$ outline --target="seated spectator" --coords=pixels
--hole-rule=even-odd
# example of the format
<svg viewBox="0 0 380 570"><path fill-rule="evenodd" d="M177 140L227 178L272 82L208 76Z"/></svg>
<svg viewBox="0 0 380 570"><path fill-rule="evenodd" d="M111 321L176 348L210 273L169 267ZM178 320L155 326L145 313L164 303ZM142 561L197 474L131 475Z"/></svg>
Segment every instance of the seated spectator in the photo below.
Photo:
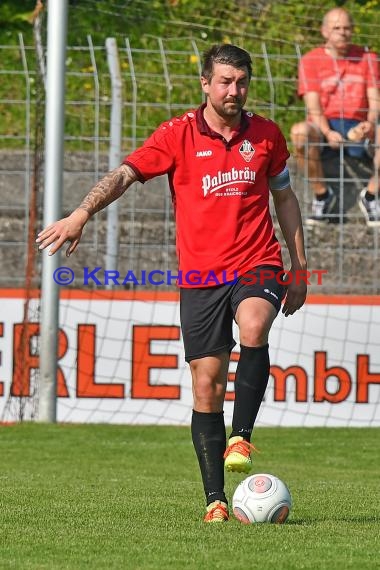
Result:
<svg viewBox="0 0 380 570"><path fill-rule="evenodd" d="M342 8L334 8L326 13L323 19L321 31L325 44L310 51L301 58L299 66L298 93L304 100L307 112L307 121L296 123L291 130L291 138L295 148L298 167L305 168L305 158L308 162L308 174L314 195L312 206L312 215L305 223L312 225L323 223L327 221L336 201L336 197L333 191L324 181L321 159L321 151L327 143L332 149L339 149L341 144L345 143L344 151L351 156L362 158L368 151L370 142L373 150L373 175L360 193L358 200L359 206L365 217L368 226L380 226L380 204L378 198L380 162L380 127L378 123L380 107L379 90L379 66L376 54L363 47L351 44L353 22L350 14Z"/></svg>

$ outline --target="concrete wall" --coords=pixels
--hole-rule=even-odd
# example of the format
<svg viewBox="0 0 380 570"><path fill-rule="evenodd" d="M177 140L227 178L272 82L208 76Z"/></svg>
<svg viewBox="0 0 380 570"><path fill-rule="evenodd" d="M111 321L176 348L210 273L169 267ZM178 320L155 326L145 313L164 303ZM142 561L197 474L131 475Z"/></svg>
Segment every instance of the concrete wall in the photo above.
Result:
<svg viewBox="0 0 380 570"><path fill-rule="evenodd" d="M311 278L310 292L335 294L350 293L380 293L379 247L380 237L377 229L367 228L356 204L357 195L369 173L368 167L353 181L347 176L342 185L337 177L335 164L335 172L329 174L336 192L344 197L340 217L337 209L338 222L315 228L304 228L310 270L326 270L322 285L318 285L316 277ZM137 183L119 200L120 214L120 253L118 269L123 276L130 269L137 275L143 269L176 269L175 248L175 228L171 207L171 200L166 178L162 177L143 185ZM0 287L22 287L25 281L26 245L28 222L28 202L33 173L28 174L28 166L32 167L22 152L2 152L0 154ZM102 156L98 165L92 155L80 153L65 156L64 174L63 213L67 214L77 205L99 177L107 171L107 156ZM62 257L61 265L72 266L77 278L73 286L80 286L84 267L104 266L107 223L106 212L102 212L93 218L87 226L77 253L69 259ZM311 197L302 177L296 171L290 160L292 180L305 220L310 210ZM42 227L43 171L41 177L41 187L38 192L38 228ZM34 285L38 287L41 268L41 257L35 248L36 256ZM277 236L282 242L282 237L276 222ZM288 264L286 249L283 256Z"/></svg>

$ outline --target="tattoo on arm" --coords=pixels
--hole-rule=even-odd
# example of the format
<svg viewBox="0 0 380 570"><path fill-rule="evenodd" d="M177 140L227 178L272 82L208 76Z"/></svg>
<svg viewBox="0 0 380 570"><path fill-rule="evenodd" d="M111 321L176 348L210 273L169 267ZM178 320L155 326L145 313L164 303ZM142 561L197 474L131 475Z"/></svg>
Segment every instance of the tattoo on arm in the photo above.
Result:
<svg viewBox="0 0 380 570"><path fill-rule="evenodd" d="M132 183L137 180L136 174L130 166L123 164L105 175L90 191L80 204L79 208L88 212L91 216L107 206L122 195Z"/></svg>

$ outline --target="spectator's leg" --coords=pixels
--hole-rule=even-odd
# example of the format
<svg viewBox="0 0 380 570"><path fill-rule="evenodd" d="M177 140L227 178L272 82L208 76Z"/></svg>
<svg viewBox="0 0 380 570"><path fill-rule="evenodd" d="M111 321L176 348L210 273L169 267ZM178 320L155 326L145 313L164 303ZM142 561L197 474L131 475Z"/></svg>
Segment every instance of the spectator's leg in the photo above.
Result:
<svg viewBox="0 0 380 570"><path fill-rule="evenodd" d="M375 194L378 192L380 185L380 126L378 126L375 137L375 151L373 160L374 172L373 176L370 179L368 183L368 192L371 194Z"/></svg>
<svg viewBox="0 0 380 570"><path fill-rule="evenodd" d="M298 170L302 173L306 171L314 195L318 196L326 194L326 185L323 180L323 173L320 155L320 149L319 142L321 144L322 136L318 129L310 123L305 122L301 122L293 125L291 129L291 139L295 149ZM307 165L304 164L307 158Z"/></svg>
<svg viewBox="0 0 380 570"><path fill-rule="evenodd" d="M314 196L311 209L311 214L306 221L306 225L314 225L323 224L330 221L332 212L336 202L336 197L332 189L325 184L321 160L321 150L322 135L318 128L311 123L305 122L301 122L294 125L291 130L291 137L296 153L297 165L300 172L304 172L307 179L309 180Z"/></svg>
<svg viewBox="0 0 380 570"><path fill-rule="evenodd" d="M373 159L374 173L368 182L368 185L361 191L358 199L358 203L361 210L369 227L380 227L380 201L378 197L378 193L380 184L380 150L379 146L380 140L380 126L378 126L375 137L375 151Z"/></svg>

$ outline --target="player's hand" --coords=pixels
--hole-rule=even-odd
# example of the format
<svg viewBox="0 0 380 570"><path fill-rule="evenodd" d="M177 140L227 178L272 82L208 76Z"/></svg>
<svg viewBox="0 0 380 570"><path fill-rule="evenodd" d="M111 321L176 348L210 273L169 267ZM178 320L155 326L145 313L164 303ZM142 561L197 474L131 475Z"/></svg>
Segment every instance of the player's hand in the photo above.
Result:
<svg viewBox="0 0 380 570"><path fill-rule="evenodd" d="M338 149L340 146L344 141L344 137L338 132L330 129L326 135L326 139L330 147L333 148Z"/></svg>
<svg viewBox="0 0 380 570"><path fill-rule="evenodd" d="M290 270L287 275L287 280L289 283L287 286L287 290L285 300L282 308L282 312L286 317L293 314L302 307L305 302L307 293L307 272L298 270Z"/></svg>
<svg viewBox="0 0 380 570"><path fill-rule="evenodd" d="M69 242L69 246L66 251L66 257L70 256L76 249L81 237L84 225L89 220L89 215L85 210L77 209L67 217L57 221L42 230L37 236L36 243L39 244L39 249L42 250L52 245L48 252L49 256L55 253L62 247L64 243Z"/></svg>

